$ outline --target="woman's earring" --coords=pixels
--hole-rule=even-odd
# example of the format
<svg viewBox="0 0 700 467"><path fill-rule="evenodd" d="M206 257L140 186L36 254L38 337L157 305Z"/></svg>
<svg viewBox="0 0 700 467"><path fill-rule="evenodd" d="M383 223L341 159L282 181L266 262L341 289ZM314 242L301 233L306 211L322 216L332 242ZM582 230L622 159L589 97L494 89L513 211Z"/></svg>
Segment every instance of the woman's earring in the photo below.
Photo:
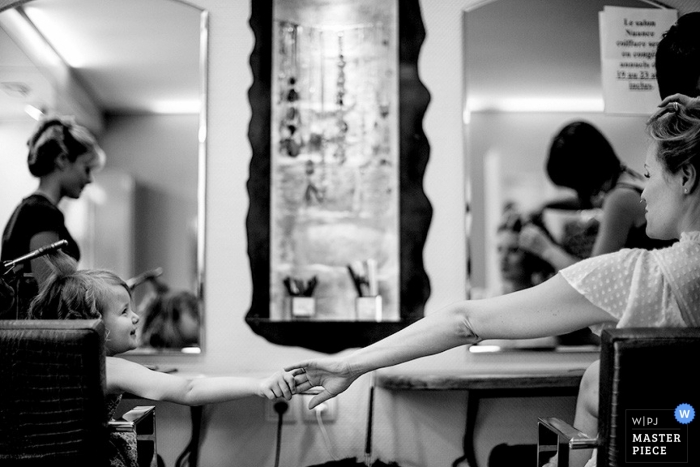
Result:
<svg viewBox="0 0 700 467"><path fill-rule="evenodd" d="M686 187L684 190L684 194L688 194L688 190Z"/></svg>

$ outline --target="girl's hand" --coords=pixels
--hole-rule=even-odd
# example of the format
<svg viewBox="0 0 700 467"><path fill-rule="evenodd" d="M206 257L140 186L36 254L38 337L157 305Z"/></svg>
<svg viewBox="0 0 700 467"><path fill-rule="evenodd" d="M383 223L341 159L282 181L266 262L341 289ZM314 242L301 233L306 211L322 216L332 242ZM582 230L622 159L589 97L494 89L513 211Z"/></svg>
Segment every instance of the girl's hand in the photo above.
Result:
<svg viewBox="0 0 700 467"><path fill-rule="evenodd" d="M260 381L258 395L269 399L282 398L289 400L296 392L295 374L301 374L301 370L291 371L287 371L281 370L266 378Z"/></svg>
<svg viewBox="0 0 700 467"><path fill-rule="evenodd" d="M334 397L346 390L359 375L353 375L349 370L343 360L336 358L326 358L317 360L310 360L285 368L285 370L290 370L295 372L296 388L298 392L303 392L315 387L319 386L323 388L322 392L314 396L311 400L308 408L312 409L325 401Z"/></svg>

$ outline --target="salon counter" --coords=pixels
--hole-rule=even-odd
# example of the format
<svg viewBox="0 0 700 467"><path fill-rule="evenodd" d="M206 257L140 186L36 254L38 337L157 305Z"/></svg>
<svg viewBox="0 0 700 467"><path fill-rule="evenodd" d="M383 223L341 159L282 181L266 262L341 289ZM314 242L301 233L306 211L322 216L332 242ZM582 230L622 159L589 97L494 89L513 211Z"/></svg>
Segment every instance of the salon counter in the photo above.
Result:
<svg viewBox="0 0 700 467"><path fill-rule="evenodd" d="M480 403L484 398L508 398L576 396L581 378L585 370L599 355L593 348L582 351L562 349L556 351L510 351L469 355L469 363L462 368L443 368L429 369L402 365L377 371L375 375L375 387L389 391L467 391L466 423L463 441L464 455L452 465L478 466L474 448L474 430Z"/></svg>

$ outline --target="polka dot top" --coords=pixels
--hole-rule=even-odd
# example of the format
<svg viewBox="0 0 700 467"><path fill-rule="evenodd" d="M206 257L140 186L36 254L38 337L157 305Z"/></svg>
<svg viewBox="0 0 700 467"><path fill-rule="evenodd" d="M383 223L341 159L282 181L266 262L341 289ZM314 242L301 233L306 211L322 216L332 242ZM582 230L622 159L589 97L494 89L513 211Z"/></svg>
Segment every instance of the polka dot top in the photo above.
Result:
<svg viewBox="0 0 700 467"><path fill-rule="evenodd" d="M614 253L598 256L579 262L561 271L562 275L569 284L592 303L608 313L617 320L617 327L700 327L700 231L681 233L680 241L669 247L656 250L624 249ZM599 334L604 325L591 326L594 332Z"/></svg>

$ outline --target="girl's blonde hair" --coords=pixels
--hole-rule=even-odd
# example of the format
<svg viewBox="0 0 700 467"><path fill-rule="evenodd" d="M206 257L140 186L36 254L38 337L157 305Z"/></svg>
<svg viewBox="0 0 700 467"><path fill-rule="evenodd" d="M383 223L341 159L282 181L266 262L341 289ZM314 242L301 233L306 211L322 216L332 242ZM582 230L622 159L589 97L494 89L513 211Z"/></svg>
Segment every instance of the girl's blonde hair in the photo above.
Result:
<svg viewBox="0 0 700 467"><path fill-rule="evenodd" d="M47 279L38 278L41 285L40 291L30 305L29 314L30 319L100 319L106 309L109 302L114 299L114 292L111 287L122 286L131 296L131 292L125 281L111 271L105 270L78 270L76 261L65 253L59 251L44 257L51 271Z"/></svg>

